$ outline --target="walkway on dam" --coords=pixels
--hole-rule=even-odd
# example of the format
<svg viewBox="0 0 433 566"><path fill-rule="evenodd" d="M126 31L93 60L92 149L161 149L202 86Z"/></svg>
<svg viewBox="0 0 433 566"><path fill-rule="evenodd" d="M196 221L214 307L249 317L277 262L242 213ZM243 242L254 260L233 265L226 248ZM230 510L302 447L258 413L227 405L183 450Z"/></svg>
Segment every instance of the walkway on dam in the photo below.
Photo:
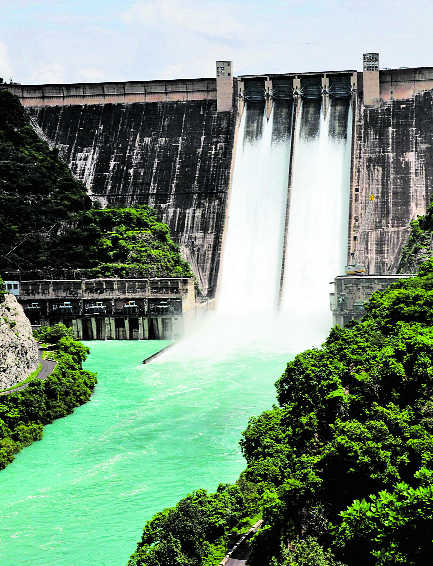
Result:
<svg viewBox="0 0 433 566"><path fill-rule="evenodd" d="M48 359L43 359L42 354L44 350L38 347L38 352L39 362L41 365L41 369L34 379L46 380L52 373L57 365L57 361L52 360ZM0 395L8 395L11 393L23 390L34 380L30 380L17 387L3 391L0 391Z"/></svg>

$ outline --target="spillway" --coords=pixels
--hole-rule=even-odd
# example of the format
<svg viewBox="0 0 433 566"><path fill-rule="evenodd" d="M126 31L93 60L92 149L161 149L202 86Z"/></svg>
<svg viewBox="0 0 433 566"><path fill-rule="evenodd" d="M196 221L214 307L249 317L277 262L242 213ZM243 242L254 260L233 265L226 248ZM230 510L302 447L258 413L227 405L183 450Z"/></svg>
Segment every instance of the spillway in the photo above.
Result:
<svg viewBox="0 0 433 566"><path fill-rule="evenodd" d="M283 351L294 353L322 342L330 329L332 321L329 303L330 282L344 271L347 256L352 118L351 101L347 99L335 99L274 102L271 114L267 119L264 102L248 102L242 114L237 134L233 178L227 207L228 213L222 252L222 263L215 314L199 325L199 332L194 332L162 359L184 356L218 358L236 355L239 351Z"/></svg>
<svg viewBox="0 0 433 566"><path fill-rule="evenodd" d="M343 273L347 255L352 115L351 102L347 99L301 100L295 107L292 103L275 103L268 121L261 103L248 104L243 114L238 134L235 163L224 246L218 306L218 314L225 317L234 312L238 319L243 318L243 333L248 336L272 335L274 346L276 334L280 335L278 342L292 352L321 343L332 325L329 304L329 284L336 275ZM279 304L280 315L272 320ZM256 321L246 322L248 315ZM291 178L289 183L290 163L292 167Z"/></svg>
<svg viewBox="0 0 433 566"><path fill-rule="evenodd" d="M281 351L278 342L281 334L274 323L279 300L284 241L292 131L293 107L290 100L275 105L268 119L266 115L264 102L247 103L242 114L237 132L236 151L222 254L222 264L215 311L198 322L198 329L190 328L185 338L172 349L163 354L159 360L207 358L213 360L235 357L241 352L272 352Z"/></svg>
<svg viewBox="0 0 433 566"><path fill-rule="evenodd" d="M329 284L336 275L343 273L347 255L352 115L351 103L346 99L331 99L327 108L322 101L302 101L298 114L294 151L293 174L288 225L284 278L282 287L281 316L291 329L296 329L294 348L321 343L331 326L331 315L329 305Z"/></svg>
<svg viewBox="0 0 433 566"><path fill-rule="evenodd" d="M239 128L232 185L228 209L229 213L223 250L222 269L218 299L218 313L225 314L270 313L276 309L279 293L279 282L282 261L290 151L292 110L292 104L275 105L270 117L266 117L263 103L248 103L243 113Z"/></svg>

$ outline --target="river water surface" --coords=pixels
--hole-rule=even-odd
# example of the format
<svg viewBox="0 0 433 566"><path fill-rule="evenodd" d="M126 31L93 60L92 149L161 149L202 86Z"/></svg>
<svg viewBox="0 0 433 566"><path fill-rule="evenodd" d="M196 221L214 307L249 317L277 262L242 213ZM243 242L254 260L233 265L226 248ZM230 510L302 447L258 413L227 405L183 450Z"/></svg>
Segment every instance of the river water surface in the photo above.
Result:
<svg viewBox="0 0 433 566"><path fill-rule="evenodd" d="M85 368L98 372L98 383L91 401L70 415L45 427L44 439L23 450L9 467L0 472L0 566L125 566L141 534L145 521L162 508L172 505L192 490L201 487L214 490L220 482L230 482L236 479L244 464L238 444L241 432L246 426L249 417L271 406L275 398L274 382L284 369L288 354L242 354L211 362L204 358L151 363L144 366L141 361L167 344L162 341L112 341L86 343L92 349Z"/></svg>

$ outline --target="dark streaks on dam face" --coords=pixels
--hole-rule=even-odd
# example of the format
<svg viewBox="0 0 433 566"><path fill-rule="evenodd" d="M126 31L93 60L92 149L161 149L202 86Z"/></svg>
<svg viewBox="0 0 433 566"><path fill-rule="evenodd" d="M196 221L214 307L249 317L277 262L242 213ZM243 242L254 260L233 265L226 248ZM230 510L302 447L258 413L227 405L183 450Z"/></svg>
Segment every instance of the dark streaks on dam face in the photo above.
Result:
<svg viewBox="0 0 433 566"><path fill-rule="evenodd" d="M329 135L331 138L343 140L347 138L347 131L348 119L350 103L350 99L331 99L328 112L330 112L329 121Z"/></svg>
<svg viewBox="0 0 433 566"><path fill-rule="evenodd" d="M33 108L29 109L48 139L56 145L76 176L85 182L93 198L103 206L132 206L138 204L149 204L155 208L160 219L169 225L173 235L196 274L203 292L210 296L214 294L219 264L219 255L224 219L226 197L229 181L234 126L232 112L216 112L216 101L204 101L58 106Z"/></svg>
<svg viewBox="0 0 433 566"><path fill-rule="evenodd" d="M264 102L247 102L246 106L244 110L246 112L245 125L245 134L244 141L251 142L255 141L261 138L263 130L264 110L265 106Z"/></svg>
<svg viewBox="0 0 433 566"><path fill-rule="evenodd" d="M307 140L315 138L319 135L321 114L321 100L306 100L302 102L302 109L300 131L300 135L302 139Z"/></svg>
<svg viewBox="0 0 433 566"><path fill-rule="evenodd" d="M272 143L290 142L292 132L293 110L293 101L274 101L273 110L274 115L273 120Z"/></svg>
<svg viewBox="0 0 433 566"><path fill-rule="evenodd" d="M393 273L397 271L402 248L406 242L409 231L409 222L418 215L424 213L433 195L433 91L427 91L407 99L384 102L375 107L358 106L356 114L354 167L353 222L350 251L352 258L368 267L369 273L382 274Z"/></svg>

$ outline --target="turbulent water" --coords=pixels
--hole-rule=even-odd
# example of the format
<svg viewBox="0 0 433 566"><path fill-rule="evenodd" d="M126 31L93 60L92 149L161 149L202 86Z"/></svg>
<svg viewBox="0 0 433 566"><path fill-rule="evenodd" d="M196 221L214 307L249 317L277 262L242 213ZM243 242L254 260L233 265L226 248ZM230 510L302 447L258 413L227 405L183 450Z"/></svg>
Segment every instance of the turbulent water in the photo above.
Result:
<svg viewBox="0 0 433 566"><path fill-rule="evenodd" d="M244 111L239 129L219 289L216 320L212 324L219 326L219 332L213 332L216 337L230 336L230 344L284 350L293 352L322 343L332 324L329 302L330 282L343 273L347 257L352 113L349 100L301 101L297 110L289 103L275 103L270 118L266 119L263 103L249 103ZM293 121L295 134L293 149L291 129ZM289 192L290 196L287 219L285 214ZM219 343L216 352L228 346ZM283 246L285 240L286 246L284 257Z"/></svg>
<svg viewBox="0 0 433 566"><path fill-rule="evenodd" d="M46 427L43 440L24 449L10 466L1 472L0 511L0 565L6 566L124 566L133 550L146 520L166 506L172 505L195 488L215 489L219 482L234 481L244 465L238 442L249 417L270 406L274 399L273 382L283 369L287 356L243 355L213 363L202 359L195 362L170 362L142 365L140 360L164 346L165 342L88 342L92 352L86 364L87 368L98 371L99 382L91 401L68 416Z"/></svg>
<svg viewBox="0 0 433 566"><path fill-rule="evenodd" d="M320 344L331 326L331 313L329 303L330 284L337 275L343 274L347 258L351 140L351 109L348 101L331 100L329 108L324 108L320 101L305 101L301 106L296 127L296 140L294 145L293 176L291 191L284 278L281 308L281 317L287 326L296 329L300 341L292 344L294 351L305 346L305 337L310 344Z"/></svg>
<svg viewBox="0 0 433 566"><path fill-rule="evenodd" d="M278 302L283 243L283 231L286 209L290 146L284 138L275 135L278 130L280 116L274 112L266 119L263 104L252 104L243 113L239 129L224 249L218 299L218 312L224 314L265 313L274 312Z"/></svg>

